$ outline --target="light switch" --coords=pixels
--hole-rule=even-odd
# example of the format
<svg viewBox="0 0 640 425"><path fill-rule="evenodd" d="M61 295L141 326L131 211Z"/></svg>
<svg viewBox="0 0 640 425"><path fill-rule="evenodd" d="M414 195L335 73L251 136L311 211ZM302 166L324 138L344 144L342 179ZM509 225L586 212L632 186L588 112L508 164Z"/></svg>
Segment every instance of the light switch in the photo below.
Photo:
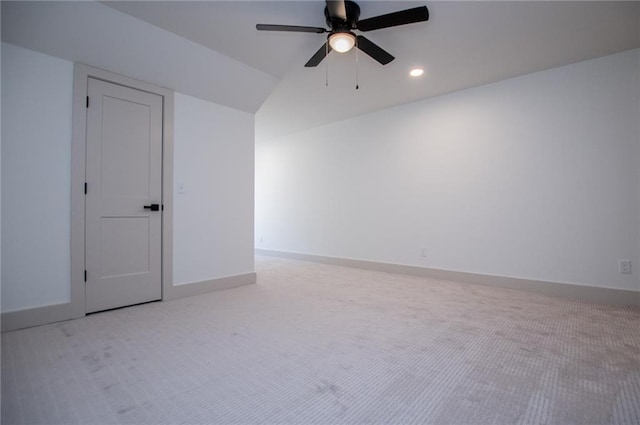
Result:
<svg viewBox="0 0 640 425"><path fill-rule="evenodd" d="M185 186L183 182L178 182L177 185L177 193L180 194L185 194L186 192Z"/></svg>

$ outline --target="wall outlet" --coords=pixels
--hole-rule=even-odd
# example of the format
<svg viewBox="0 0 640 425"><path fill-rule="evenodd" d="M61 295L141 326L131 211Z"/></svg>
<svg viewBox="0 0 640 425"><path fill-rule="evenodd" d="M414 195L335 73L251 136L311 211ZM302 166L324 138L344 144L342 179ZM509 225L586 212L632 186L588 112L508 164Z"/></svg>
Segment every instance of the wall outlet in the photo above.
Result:
<svg viewBox="0 0 640 425"><path fill-rule="evenodd" d="M624 274L631 274L631 260L622 259L620 260L619 261L619 273Z"/></svg>
<svg viewBox="0 0 640 425"><path fill-rule="evenodd" d="M259 236L258 238L258 242L261 243L263 243L263 236Z"/></svg>
<svg viewBox="0 0 640 425"><path fill-rule="evenodd" d="M427 257L427 248L423 247L420 252L420 257L425 258Z"/></svg>

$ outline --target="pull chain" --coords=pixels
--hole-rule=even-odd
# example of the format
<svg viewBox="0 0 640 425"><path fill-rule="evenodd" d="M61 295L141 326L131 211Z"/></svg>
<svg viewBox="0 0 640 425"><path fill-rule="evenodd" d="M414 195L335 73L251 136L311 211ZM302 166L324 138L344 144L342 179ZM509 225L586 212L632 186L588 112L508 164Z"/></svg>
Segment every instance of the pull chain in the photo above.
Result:
<svg viewBox="0 0 640 425"><path fill-rule="evenodd" d="M358 47L357 38L356 40L356 81L356 85L355 89L358 90L359 88L359 70L358 51Z"/></svg>
<svg viewBox="0 0 640 425"><path fill-rule="evenodd" d="M329 65L328 64L329 60L328 56L329 52L329 44L328 39L327 42L325 44L325 84L327 88L328 86L328 69Z"/></svg>

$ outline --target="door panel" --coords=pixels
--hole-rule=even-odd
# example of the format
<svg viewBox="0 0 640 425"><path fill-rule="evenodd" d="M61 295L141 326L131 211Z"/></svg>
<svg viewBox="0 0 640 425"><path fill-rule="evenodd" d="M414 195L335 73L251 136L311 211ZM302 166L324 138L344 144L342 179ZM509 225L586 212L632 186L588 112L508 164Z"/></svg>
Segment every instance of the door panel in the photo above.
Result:
<svg viewBox="0 0 640 425"><path fill-rule="evenodd" d="M87 112L87 173L88 190L86 198L86 257L87 279L85 290L86 312L92 312L161 299L161 211L150 211L143 206L161 202L162 124L162 97L157 95L90 78L88 90L90 102Z"/></svg>
<svg viewBox="0 0 640 425"><path fill-rule="evenodd" d="M147 198L151 196L150 189L151 180L149 174L150 140L150 105L144 105L121 99L104 96L102 100L102 113L103 129L103 140L108 142L102 144L101 166L102 170L101 181L102 196L117 197ZM124 169L128 173L120 173Z"/></svg>
<svg viewBox="0 0 640 425"><path fill-rule="evenodd" d="M149 217L101 217L101 268L100 278L108 278L145 273L149 273L150 269L148 242L149 238Z"/></svg>

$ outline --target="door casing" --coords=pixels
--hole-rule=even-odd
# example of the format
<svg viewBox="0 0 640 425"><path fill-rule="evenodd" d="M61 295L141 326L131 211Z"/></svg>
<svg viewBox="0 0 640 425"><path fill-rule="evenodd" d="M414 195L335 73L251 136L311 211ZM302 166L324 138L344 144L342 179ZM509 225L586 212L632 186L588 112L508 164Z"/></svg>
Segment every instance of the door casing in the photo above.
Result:
<svg viewBox="0 0 640 425"><path fill-rule="evenodd" d="M171 298L173 287L173 173L173 139L174 91L165 88L85 65L76 63L74 67L72 152L71 157L71 289L70 294L72 314L73 318L85 316L85 284L84 280L85 264L85 199L84 186L86 179L86 101L88 93L88 81L90 77L162 96L163 100L162 159L162 196L164 208L162 216L162 299Z"/></svg>

